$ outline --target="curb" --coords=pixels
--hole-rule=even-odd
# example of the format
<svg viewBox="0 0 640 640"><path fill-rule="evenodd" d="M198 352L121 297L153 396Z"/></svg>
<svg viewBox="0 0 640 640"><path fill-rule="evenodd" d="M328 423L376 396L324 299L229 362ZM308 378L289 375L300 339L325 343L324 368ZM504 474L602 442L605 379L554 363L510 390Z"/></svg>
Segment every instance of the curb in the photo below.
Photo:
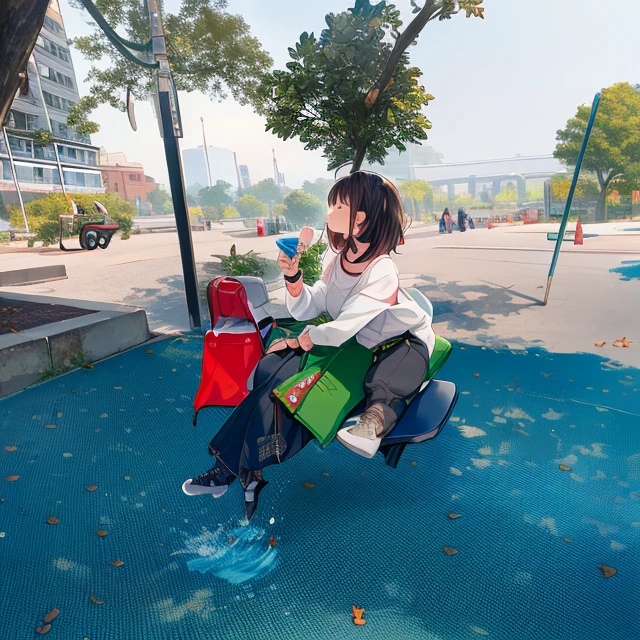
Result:
<svg viewBox="0 0 640 640"><path fill-rule="evenodd" d="M32 284L68 278L65 265L51 265L49 266L37 267L0 272L0 287L13 286L27 284Z"/></svg>
<svg viewBox="0 0 640 640"><path fill-rule="evenodd" d="M19 301L26 301L47 304L58 304L90 310L95 313L36 327L16 334L0 334L0 398L8 396L36 383L119 353L146 342L149 338L149 333L146 312L139 308L114 304L106 304L31 295L3 293L3 297Z"/></svg>

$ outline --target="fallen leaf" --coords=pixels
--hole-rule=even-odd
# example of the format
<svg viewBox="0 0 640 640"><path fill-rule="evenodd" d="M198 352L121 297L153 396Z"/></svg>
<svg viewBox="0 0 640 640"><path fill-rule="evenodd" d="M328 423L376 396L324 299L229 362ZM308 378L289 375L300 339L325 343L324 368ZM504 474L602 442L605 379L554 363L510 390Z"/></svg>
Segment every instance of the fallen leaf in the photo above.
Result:
<svg viewBox="0 0 640 640"><path fill-rule="evenodd" d="M50 424L48 425L44 425L44 428L49 429L55 429L56 427L56 425L54 424Z"/></svg>
<svg viewBox="0 0 640 640"><path fill-rule="evenodd" d="M618 572L614 568L602 565L599 565L598 568L602 571L605 578L609 578L616 574Z"/></svg>
<svg viewBox="0 0 640 640"><path fill-rule="evenodd" d="M12 452L17 450L17 447L15 446L5 446L5 450L9 452Z"/></svg>
<svg viewBox="0 0 640 640"><path fill-rule="evenodd" d="M571 467L560 463L559 468L560 469L564 471L571 471Z"/></svg>
<svg viewBox="0 0 640 640"><path fill-rule="evenodd" d="M229 540L229 544L232 545L237 541L237 539L232 537L230 537Z"/></svg>
<svg viewBox="0 0 640 640"><path fill-rule="evenodd" d="M92 364L87 364L83 365L83 368L88 369L93 369L94 367L94 365Z"/></svg>
<svg viewBox="0 0 640 640"><path fill-rule="evenodd" d="M11 332L14 333L18 333L20 332L16 330L12 328L11 327Z"/></svg>
<svg viewBox="0 0 640 640"><path fill-rule="evenodd" d="M50 517L47 521L48 524L52 525L56 525L60 522L59 521L58 519L54 517Z"/></svg>
<svg viewBox="0 0 640 640"><path fill-rule="evenodd" d="M626 337L622 337L624 338L617 340L613 342L613 346L616 347L630 347L632 343L631 341L627 341Z"/></svg>
<svg viewBox="0 0 640 640"><path fill-rule="evenodd" d="M98 529L97 534L99 537L106 537L108 532L104 530L99 530Z"/></svg>
<svg viewBox="0 0 640 640"><path fill-rule="evenodd" d="M457 553L457 550L454 548L448 547L444 547L444 549L445 553L449 556L453 555Z"/></svg>
<svg viewBox="0 0 640 640"><path fill-rule="evenodd" d="M153 352L153 350L151 349L147 349L146 352L148 354L152 354Z"/></svg>
<svg viewBox="0 0 640 640"><path fill-rule="evenodd" d="M55 608L52 610L45 616L44 621L45 623L49 623L55 619L60 613L60 609Z"/></svg>
<svg viewBox="0 0 640 640"><path fill-rule="evenodd" d="M46 634L51 629L51 625L49 624L47 624L42 627L40 627L36 628L36 632L42 635Z"/></svg>
<svg viewBox="0 0 640 640"><path fill-rule="evenodd" d="M313 488L316 486L312 483L308 482L305 482L303 483L306 488Z"/></svg>
<svg viewBox="0 0 640 640"><path fill-rule="evenodd" d="M571 540L569 538L565 537L562 539L566 542L571 542Z"/></svg>
<svg viewBox="0 0 640 640"><path fill-rule="evenodd" d="M604 342L601 342L595 343L595 346L598 347L602 347L607 343L603 341Z"/></svg>
<svg viewBox="0 0 640 640"><path fill-rule="evenodd" d="M10 476L6 477L6 481L9 482L13 482L18 480L20 476L16 475L12 475L14 476Z"/></svg>
<svg viewBox="0 0 640 640"><path fill-rule="evenodd" d="M87 491L92 492L96 491L98 487L95 485L91 485L86 488Z"/></svg>
<svg viewBox="0 0 640 640"><path fill-rule="evenodd" d="M474 375L473 373L474 377L478 377L481 375L478 373L474 373Z"/></svg>
<svg viewBox="0 0 640 640"><path fill-rule="evenodd" d="M97 600L92 594L90 597L90 598L92 602L98 605L101 605L105 603L102 601Z"/></svg>
<svg viewBox="0 0 640 640"><path fill-rule="evenodd" d="M269 546L272 547L276 546L276 539L273 537L271 537L269 541Z"/></svg>
<svg viewBox="0 0 640 640"><path fill-rule="evenodd" d="M111 564L116 567L119 567L123 565L124 563L122 560L118 559L110 563Z"/></svg>
<svg viewBox="0 0 640 640"><path fill-rule="evenodd" d="M362 626L366 624L366 620L365 620L361 618L354 618L353 623L358 626Z"/></svg>
<svg viewBox="0 0 640 640"><path fill-rule="evenodd" d="M322 472L324 473L321 475L328 477L330 474L326 472Z"/></svg>
<svg viewBox="0 0 640 640"><path fill-rule="evenodd" d="M72 394L73 393L75 393L78 391L75 389L71 389Z"/></svg>
<svg viewBox="0 0 640 640"><path fill-rule="evenodd" d="M416 461L412 461L411 463L413 467L417 466L417 462Z"/></svg>
<svg viewBox="0 0 640 640"><path fill-rule="evenodd" d="M357 608L354 606L352 606L352 613L355 618L358 619L362 618L362 616L365 610L364 608Z"/></svg>
<svg viewBox="0 0 640 640"><path fill-rule="evenodd" d="M449 513L448 516L451 519L456 519L460 517L461 517L460 514L453 513Z"/></svg>

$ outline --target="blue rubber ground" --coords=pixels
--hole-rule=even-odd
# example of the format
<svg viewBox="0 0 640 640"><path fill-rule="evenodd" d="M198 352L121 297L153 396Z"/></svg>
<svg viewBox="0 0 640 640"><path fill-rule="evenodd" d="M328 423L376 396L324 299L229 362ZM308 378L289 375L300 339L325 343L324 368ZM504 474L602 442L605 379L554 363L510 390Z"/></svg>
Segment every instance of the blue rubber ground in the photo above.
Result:
<svg viewBox="0 0 640 640"><path fill-rule="evenodd" d="M452 420L437 440L408 448L396 471L384 466L381 458L365 461L335 443L324 451L312 444L288 464L265 471L270 481L251 526L242 526L242 496L236 485L221 499L183 496L180 483L211 466L205 447L229 410L203 410L197 429L191 425L191 400L198 384L201 340L180 338L153 344L151 355L140 349L52 381L0 402L0 567L0 640L30 639L46 613L57 606L61 611L47 637L68 640L332 640L337 639L468 640L486 636L489 640L634 640L640 637L640 373L590 355L553 355L540 350L516 354L458 345L439 376L456 382L462 394ZM366 627L353 626L350 606L365 607ZM606 580L597 565L613 566L618 573ZM443 553L444 546L458 549L452 557ZM61 521L55 526L46 522L52 515Z"/></svg>

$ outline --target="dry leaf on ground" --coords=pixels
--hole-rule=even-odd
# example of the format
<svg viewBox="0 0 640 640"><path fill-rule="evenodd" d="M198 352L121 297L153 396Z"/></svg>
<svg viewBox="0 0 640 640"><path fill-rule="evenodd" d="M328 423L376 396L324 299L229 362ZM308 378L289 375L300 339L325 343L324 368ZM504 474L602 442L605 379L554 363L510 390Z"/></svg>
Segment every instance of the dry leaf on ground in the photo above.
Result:
<svg viewBox="0 0 640 640"><path fill-rule="evenodd" d="M95 485L91 485L91 486L86 487L87 491L92 492L96 491L98 487Z"/></svg>
<svg viewBox="0 0 640 640"><path fill-rule="evenodd" d="M98 530L97 533L97 535L101 537L105 537L107 535L107 531L103 530Z"/></svg>
<svg viewBox="0 0 640 640"><path fill-rule="evenodd" d="M448 516L451 519L456 519L460 517L461 517L460 514L453 513L449 513Z"/></svg>
<svg viewBox="0 0 640 640"><path fill-rule="evenodd" d="M303 483L306 488L313 488L316 486L312 483L308 482L305 482Z"/></svg>
<svg viewBox="0 0 640 640"><path fill-rule="evenodd" d="M36 628L36 632L42 635L46 634L51 629L51 625L49 624L47 624L42 627L40 627Z"/></svg>
<svg viewBox="0 0 640 640"><path fill-rule="evenodd" d="M616 574L616 569L603 565L599 565L598 568L602 571L605 578L609 578Z"/></svg>
<svg viewBox="0 0 640 640"><path fill-rule="evenodd" d="M93 369L94 367L94 365L92 364L87 364L83 365L83 368L88 369Z"/></svg>
<svg viewBox="0 0 640 640"><path fill-rule="evenodd" d="M571 471L571 467L563 464L559 464L559 469L563 470L564 471Z"/></svg>
<svg viewBox="0 0 640 640"><path fill-rule="evenodd" d="M354 617L358 619L361 618L365 610L364 608L358 608L354 606L352 606L352 613Z"/></svg>
<svg viewBox="0 0 640 640"><path fill-rule="evenodd" d="M566 542L571 542L571 541L568 537L564 537L563 540Z"/></svg>
<svg viewBox="0 0 640 640"><path fill-rule="evenodd" d="M102 601L97 600L92 594L90 597L90 598L93 603L100 605L105 603Z"/></svg>
<svg viewBox="0 0 640 640"><path fill-rule="evenodd" d="M53 517L50 517L47 521L48 524L52 525L56 525L60 522L57 518Z"/></svg>
<svg viewBox="0 0 640 640"><path fill-rule="evenodd" d="M15 446L5 446L5 450L9 452L13 452L17 450L17 447Z"/></svg>
<svg viewBox="0 0 640 640"><path fill-rule="evenodd" d="M275 537L271 537L269 541L269 546L272 547L276 546L277 541L276 541Z"/></svg>
<svg viewBox="0 0 640 640"><path fill-rule="evenodd" d="M481 375L478 373L474 373L474 375L473 373L474 377L478 377Z"/></svg>
<svg viewBox="0 0 640 640"><path fill-rule="evenodd" d="M453 555L457 553L457 549L449 547L444 547L444 549L445 553L449 556Z"/></svg>
<svg viewBox="0 0 640 640"><path fill-rule="evenodd" d="M617 340L613 342L613 346L616 347L630 347L632 343L632 342L627 340L625 336L621 339Z"/></svg>
<svg viewBox="0 0 640 640"><path fill-rule="evenodd" d="M598 347L603 347L606 343L604 340L603 342L599 342L595 343L595 346Z"/></svg>
<svg viewBox="0 0 640 640"><path fill-rule="evenodd" d="M362 626L366 624L366 620L365 620L361 618L354 618L353 623L358 626Z"/></svg>
<svg viewBox="0 0 640 640"><path fill-rule="evenodd" d="M124 563L122 560L118 559L110 563L112 565L116 567L119 567L123 565Z"/></svg>
<svg viewBox="0 0 640 640"><path fill-rule="evenodd" d="M147 349L146 352L148 354L152 354L153 352L153 350L151 349Z"/></svg>
<svg viewBox="0 0 640 640"><path fill-rule="evenodd" d="M417 462L415 461L413 461L411 462L412 466L417 466Z"/></svg>
<svg viewBox="0 0 640 640"><path fill-rule="evenodd" d="M52 621L60 614L60 610L56 608L55 608L49 612L44 619L44 623L48 623Z"/></svg>
<svg viewBox="0 0 640 640"><path fill-rule="evenodd" d="M323 472L322 475L328 477L330 474L326 472Z"/></svg>
<svg viewBox="0 0 640 640"><path fill-rule="evenodd" d="M44 428L49 429L55 429L56 427L56 425L54 424L47 424L49 425L44 425Z"/></svg>
<svg viewBox="0 0 640 640"><path fill-rule="evenodd" d="M11 475L13 476L7 476L6 479L7 482L11 482L16 481L18 480L20 476L16 475Z"/></svg>

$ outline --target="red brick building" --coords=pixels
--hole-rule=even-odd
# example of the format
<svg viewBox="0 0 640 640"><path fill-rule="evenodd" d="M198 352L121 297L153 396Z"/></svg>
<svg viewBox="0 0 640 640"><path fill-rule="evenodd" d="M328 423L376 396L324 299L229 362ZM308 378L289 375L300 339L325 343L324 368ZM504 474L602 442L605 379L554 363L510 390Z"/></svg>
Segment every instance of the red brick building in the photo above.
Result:
<svg viewBox="0 0 640 640"><path fill-rule="evenodd" d="M152 177L145 175L142 164L127 161L124 153L107 153L103 146L100 151L100 169L104 186L109 193L118 193L125 199L140 208L140 204L146 201L148 194L157 188L155 181Z"/></svg>

